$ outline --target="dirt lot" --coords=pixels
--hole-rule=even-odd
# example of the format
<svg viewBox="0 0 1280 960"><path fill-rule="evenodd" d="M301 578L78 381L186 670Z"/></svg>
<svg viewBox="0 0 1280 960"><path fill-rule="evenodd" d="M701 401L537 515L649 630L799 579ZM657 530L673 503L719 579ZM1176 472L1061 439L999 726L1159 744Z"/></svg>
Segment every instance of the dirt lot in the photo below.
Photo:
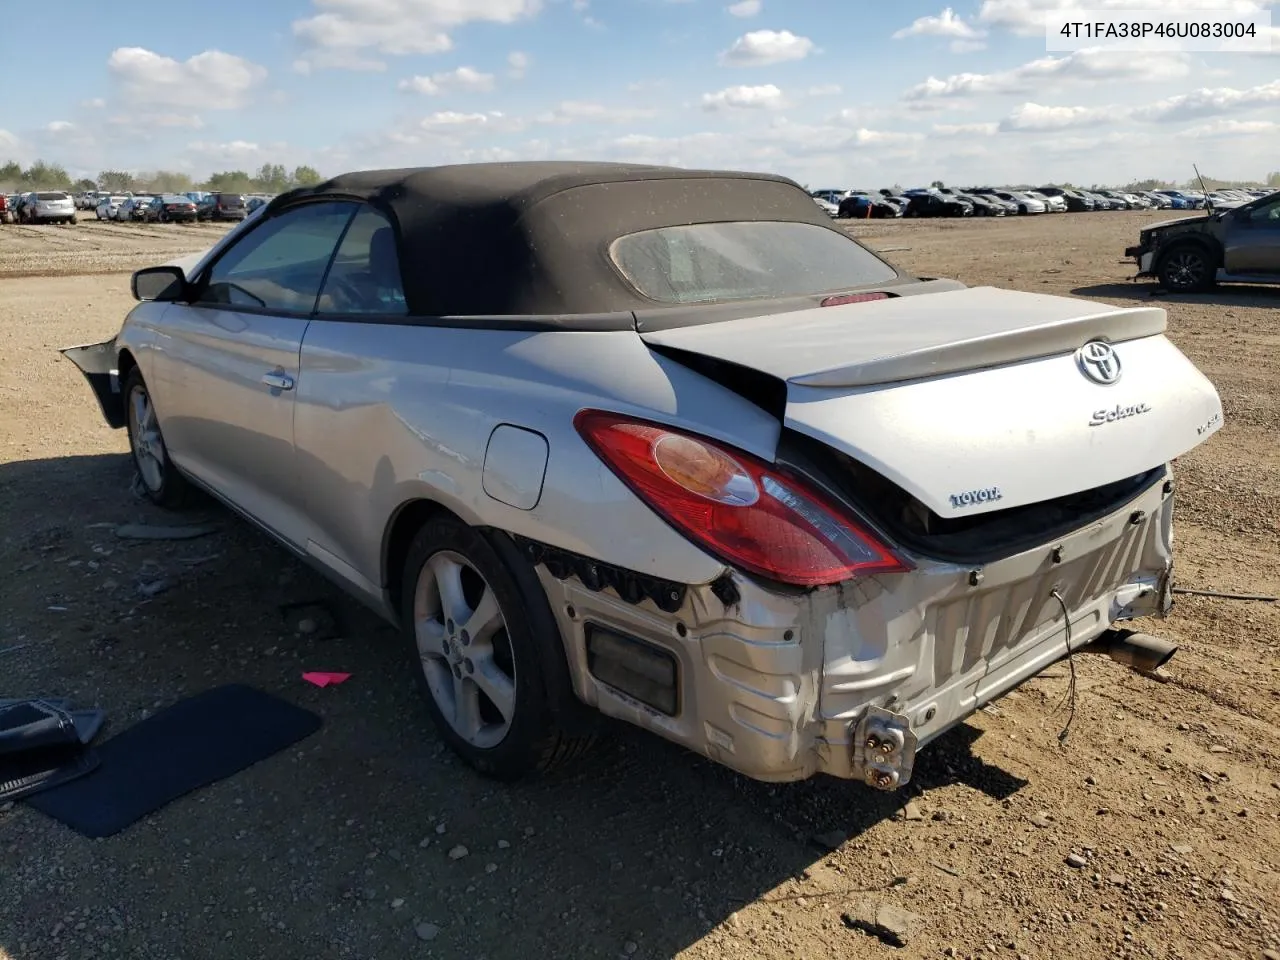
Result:
<svg viewBox="0 0 1280 960"><path fill-rule="evenodd" d="M574 773L510 789L478 780L445 752L418 706L396 636L245 525L211 508L220 532L185 544L127 545L106 525L164 517L132 496L124 435L104 427L87 386L54 348L110 337L130 303L127 270L208 245L219 228L87 224L0 230L0 696L55 694L107 709L114 731L181 697L222 682L245 681L321 712L326 726L298 747L176 803L108 841L86 841L21 804L0 807L0 959L127 958L672 957L1061 957L1254 958L1280 948L1280 604L1181 597L1170 619L1148 627L1183 644L1161 684L1092 658L1079 659L1079 703L1069 739L1059 746L1068 671L1059 665L928 749L905 795L883 795L833 780L774 787L747 781L639 732L620 730ZM1175 340L1215 382L1225 399L1227 427L1178 466L1180 586L1280 595L1280 290L1247 289L1164 300ZM1148 301L1118 256L1152 214L1105 213L980 222L870 222L852 229L919 274L1132 304ZM922 918L907 947L897 950L846 926L841 915L867 896ZM298 633L281 606L320 599L337 612L337 637ZM351 671L348 683L321 691L299 681L302 669ZM165 578L172 588L148 599L137 588Z"/></svg>

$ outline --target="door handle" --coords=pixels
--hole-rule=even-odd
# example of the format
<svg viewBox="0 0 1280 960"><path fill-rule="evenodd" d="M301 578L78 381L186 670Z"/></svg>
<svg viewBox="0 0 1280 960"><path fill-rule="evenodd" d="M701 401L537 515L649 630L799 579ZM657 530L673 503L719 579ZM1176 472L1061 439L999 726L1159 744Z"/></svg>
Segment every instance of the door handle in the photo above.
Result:
<svg viewBox="0 0 1280 960"><path fill-rule="evenodd" d="M264 384L275 389L284 390L290 390L294 388L295 383L294 379L286 374L277 372L272 372L262 376L261 381Z"/></svg>

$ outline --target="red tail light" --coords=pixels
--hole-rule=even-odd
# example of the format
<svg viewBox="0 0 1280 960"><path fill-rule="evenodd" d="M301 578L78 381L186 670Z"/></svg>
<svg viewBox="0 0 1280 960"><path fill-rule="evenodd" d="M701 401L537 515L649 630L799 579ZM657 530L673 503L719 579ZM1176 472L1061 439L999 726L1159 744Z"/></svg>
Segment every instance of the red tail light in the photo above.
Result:
<svg viewBox="0 0 1280 960"><path fill-rule="evenodd" d="M667 427L596 410L582 410L575 418L575 427L603 462L648 505L683 535L730 565L772 580L805 587L836 583L859 575L907 571L908 566L829 498L802 482L749 455Z"/></svg>

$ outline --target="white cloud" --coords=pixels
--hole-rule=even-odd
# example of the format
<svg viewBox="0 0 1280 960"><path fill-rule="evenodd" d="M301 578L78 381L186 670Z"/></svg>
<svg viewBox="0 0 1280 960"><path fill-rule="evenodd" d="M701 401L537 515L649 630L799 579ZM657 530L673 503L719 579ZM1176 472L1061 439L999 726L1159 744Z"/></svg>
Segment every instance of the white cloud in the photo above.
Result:
<svg viewBox="0 0 1280 960"><path fill-rule="evenodd" d="M956 39L949 44L950 50L954 53L964 53L980 51L986 48L987 44L984 40Z"/></svg>
<svg viewBox="0 0 1280 960"><path fill-rule="evenodd" d="M160 127L201 129L205 124L200 116L193 114L158 113L149 115L143 118L146 123Z"/></svg>
<svg viewBox="0 0 1280 960"><path fill-rule="evenodd" d="M20 150L21 142L17 136L10 131L0 128L0 150L3 150L6 159L17 156L21 157Z"/></svg>
<svg viewBox="0 0 1280 960"><path fill-rule="evenodd" d="M853 145L861 146L874 145L889 145L913 143L922 139L923 135L917 132L897 131L887 131L859 128L853 132L849 142Z"/></svg>
<svg viewBox="0 0 1280 960"><path fill-rule="evenodd" d="M508 74L512 79L522 79L525 75L531 62L529 55L521 51L513 51L507 56Z"/></svg>
<svg viewBox="0 0 1280 960"><path fill-rule="evenodd" d="M734 66L763 66L805 59L815 48L813 41L806 37L798 36L788 31L759 30L750 32L736 39L728 49L720 54L720 64Z"/></svg>
<svg viewBox="0 0 1280 960"><path fill-rule="evenodd" d="M416 76L400 80L397 85L398 89L405 92L412 92L427 95L436 95L441 93L441 89L434 79L428 76Z"/></svg>
<svg viewBox="0 0 1280 960"><path fill-rule="evenodd" d="M975 40L983 36L983 32L973 27L961 17L955 14L951 7L946 7L940 15L919 17L907 27L900 29L891 35L894 40L914 36L935 36L969 40Z"/></svg>
<svg viewBox="0 0 1280 960"><path fill-rule="evenodd" d="M416 76L400 81L398 85L399 90L415 92L426 95L437 95L446 91L485 92L493 90L495 78L493 74L480 72L469 66L461 66L453 70L441 72L428 76Z"/></svg>
<svg viewBox="0 0 1280 960"><path fill-rule="evenodd" d="M112 51L107 63L109 72L121 84L125 96L134 102L173 106L197 106L209 109L232 109L246 105L252 92L266 77L267 69L243 58L215 50L205 51L181 62L140 47L123 47Z"/></svg>
<svg viewBox="0 0 1280 960"><path fill-rule="evenodd" d="M265 152L258 143L241 140L235 140L227 142L195 141L188 144L188 153L199 155L200 159L214 169L223 164L242 164L259 157Z"/></svg>
<svg viewBox="0 0 1280 960"><path fill-rule="evenodd" d="M448 30L472 22L507 24L537 15L542 6L542 0L373 0L312 0L317 14L293 22L293 32L301 39L319 48L350 50L372 49L386 55L431 54L449 51L453 45Z"/></svg>
<svg viewBox="0 0 1280 960"><path fill-rule="evenodd" d="M937 137L981 137L992 136L998 132L999 124L995 122L980 122L967 124L934 124L931 132Z"/></svg>
<svg viewBox="0 0 1280 960"><path fill-rule="evenodd" d="M1231 119L1218 119L1208 123L1189 128L1182 135L1200 139L1224 139L1233 140L1238 138L1264 135L1273 136L1280 133L1280 123L1268 120L1256 120L1246 121Z"/></svg>
<svg viewBox="0 0 1280 960"><path fill-rule="evenodd" d="M358 72L384 72L388 69L386 63L380 59L364 56L354 51L338 49L319 49L311 52L306 56L295 60L292 65L294 72L304 75L309 75L317 70L331 69Z"/></svg>
<svg viewBox="0 0 1280 960"><path fill-rule="evenodd" d="M61 134L70 132L75 129L75 124L68 121L59 120L50 122L46 126L46 131L53 134Z"/></svg>
<svg viewBox="0 0 1280 960"><path fill-rule="evenodd" d="M1270 83L1245 89L1227 88L1203 88L1170 97L1149 106L1136 109L1132 112L1136 119L1160 122L1179 122L1185 120L1217 115L1230 111L1265 106L1280 105L1280 79Z"/></svg>
<svg viewBox="0 0 1280 960"><path fill-rule="evenodd" d="M1084 126L1094 126L1111 122L1123 116L1112 108L1079 106L1047 106L1029 102L1018 107L999 124L999 130L1009 132L1046 132Z"/></svg>
<svg viewBox="0 0 1280 960"><path fill-rule="evenodd" d="M905 92L904 99L911 101L993 94L1031 93L1051 84L1055 86L1064 82L1088 83L1122 80L1142 82L1170 80L1185 76L1190 69L1187 57L1174 53L1137 53L1090 48L1075 51L1060 57L1048 56L1006 71L988 74L972 73L954 74L942 80L932 76Z"/></svg>
<svg viewBox="0 0 1280 960"><path fill-rule="evenodd" d="M703 108L710 111L729 109L765 109L776 108L783 104L782 92L776 85L768 84L756 86L738 85L725 88L717 92L702 94L701 101Z"/></svg>
<svg viewBox="0 0 1280 960"><path fill-rule="evenodd" d="M610 139L595 145L592 154L607 159L634 163L702 167L736 166L729 146L731 139L724 134L712 132L699 132L675 137L663 137L634 133Z"/></svg>
<svg viewBox="0 0 1280 960"><path fill-rule="evenodd" d="M465 126L485 125L492 124L502 119L504 115L498 112L486 113L464 113L453 111L440 111L427 116L419 124L424 129L453 128Z"/></svg>
<svg viewBox="0 0 1280 960"><path fill-rule="evenodd" d="M564 125L583 122L623 123L655 116L656 110L610 106L599 102L589 101L566 100L561 102L553 109L536 117L536 121L543 124Z"/></svg>
<svg viewBox="0 0 1280 960"><path fill-rule="evenodd" d="M836 96L843 92L841 85L837 84L825 84L811 87L806 90L806 95L810 97L817 97Z"/></svg>
<svg viewBox="0 0 1280 960"><path fill-rule="evenodd" d="M749 18L757 16L762 10L762 0L741 0L726 7L727 12L733 16L741 18Z"/></svg>
<svg viewBox="0 0 1280 960"><path fill-rule="evenodd" d="M86 108L91 109L103 109L106 105L106 101L102 98L93 98L81 102L81 105Z"/></svg>

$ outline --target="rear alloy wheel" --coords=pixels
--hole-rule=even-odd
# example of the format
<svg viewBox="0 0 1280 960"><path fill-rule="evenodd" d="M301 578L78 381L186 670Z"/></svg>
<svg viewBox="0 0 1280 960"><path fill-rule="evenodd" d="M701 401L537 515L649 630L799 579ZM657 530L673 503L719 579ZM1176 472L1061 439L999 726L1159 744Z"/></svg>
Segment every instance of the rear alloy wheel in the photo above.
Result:
<svg viewBox="0 0 1280 960"><path fill-rule="evenodd" d="M1214 282L1216 270L1207 251L1203 247L1188 244L1173 248L1162 258L1158 270L1158 278L1162 287L1174 292L1202 292L1211 288Z"/></svg>
<svg viewBox="0 0 1280 960"><path fill-rule="evenodd" d="M412 647L420 687L433 722L452 749L476 770L495 779L512 780L549 769L583 751L591 738L569 738L557 726L545 683L543 644L561 643L544 596L535 596L515 578L493 545L478 531L443 514L427 522L414 538L405 567L401 617Z"/></svg>
<svg viewBox="0 0 1280 960"><path fill-rule="evenodd" d="M126 427L133 459L142 487L148 498L157 505L172 508L180 506L186 499L188 491L187 482L168 457L154 405L140 371L135 366L125 378Z"/></svg>

